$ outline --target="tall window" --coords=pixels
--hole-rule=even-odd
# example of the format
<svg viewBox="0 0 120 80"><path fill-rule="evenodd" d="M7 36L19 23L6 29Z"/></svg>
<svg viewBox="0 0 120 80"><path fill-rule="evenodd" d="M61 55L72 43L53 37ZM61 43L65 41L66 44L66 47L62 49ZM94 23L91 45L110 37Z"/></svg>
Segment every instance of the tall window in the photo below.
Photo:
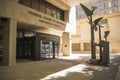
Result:
<svg viewBox="0 0 120 80"><path fill-rule="evenodd" d="M60 19L63 20L64 20L64 11L60 11Z"/></svg>

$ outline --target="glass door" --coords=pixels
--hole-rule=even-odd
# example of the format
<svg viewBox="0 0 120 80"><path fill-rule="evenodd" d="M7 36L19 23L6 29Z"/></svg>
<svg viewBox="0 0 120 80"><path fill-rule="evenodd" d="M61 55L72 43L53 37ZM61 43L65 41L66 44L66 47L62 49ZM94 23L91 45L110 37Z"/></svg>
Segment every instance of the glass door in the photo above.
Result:
<svg viewBox="0 0 120 80"><path fill-rule="evenodd" d="M59 42L55 42L55 47L54 45L55 49L55 56L58 57L59 55Z"/></svg>
<svg viewBox="0 0 120 80"><path fill-rule="evenodd" d="M42 46L41 47L41 51L40 58L43 59L47 59L54 58L59 55L59 43L58 42L46 41L41 41Z"/></svg>
<svg viewBox="0 0 120 80"><path fill-rule="evenodd" d="M50 58L50 43L47 41L42 41L42 46L41 50L42 52L40 56L42 60L43 59Z"/></svg>

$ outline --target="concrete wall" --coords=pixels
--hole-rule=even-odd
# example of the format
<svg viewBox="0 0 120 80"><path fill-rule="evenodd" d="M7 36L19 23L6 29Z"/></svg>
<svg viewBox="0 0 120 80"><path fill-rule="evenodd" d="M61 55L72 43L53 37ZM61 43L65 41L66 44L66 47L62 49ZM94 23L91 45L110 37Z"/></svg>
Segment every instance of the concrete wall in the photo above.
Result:
<svg viewBox="0 0 120 80"><path fill-rule="evenodd" d="M55 29L60 31L64 31L66 26L66 22L60 20L47 15L42 13L38 11L22 5L17 3L17 0L1 0L0 5L0 16L3 17L11 18L17 20L17 22L25 23L31 25L35 25L34 27L36 27L37 25L37 30L38 28L38 27L41 28L41 27L49 29ZM40 29L39 29L40 32L41 29ZM44 32L46 31L41 31ZM67 19L66 17L65 19ZM61 36L61 33L60 34Z"/></svg>
<svg viewBox="0 0 120 80"><path fill-rule="evenodd" d="M17 24L16 20L12 19L7 19L5 22L3 30L3 54L2 52L3 56L2 59L3 57L3 64L5 65L12 66L10 65L15 65L16 63L16 36L17 28Z"/></svg>
<svg viewBox="0 0 120 80"><path fill-rule="evenodd" d="M110 33L108 37L108 41L110 41L110 51L114 52L115 53L120 52L120 45L119 47L120 43L120 36L119 38L120 30L119 32L120 28L120 13L115 13L111 14L102 16L105 17L103 18L107 20L107 23L101 24L105 27L100 29L102 30L101 34L102 33L101 37L102 35L102 40L104 40L104 36L103 38L104 34L104 31L108 31L109 29ZM75 43L75 41L77 41L76 43L80 43L81 45L81 43L85 45L85 42L86 43L90 43L90 27L88 23L87 18L86 20L82 20L77 22L77 33L76 35L72 35L72 43L76 44ZM95 32L95 42L97 42L98 44L99 40L99 33L97 32ZM84 47L84 52L85 50L85 46ZM78 35L80 36L75 36ZM78 39L80 40L77 40ZM89 45L88 46L89 48Z"/></svg>
<svg viewBox="0 0 120 80"><path fill-rule="evenodd" d="M113 52L120 52L120 36L119 38L120 30L120 15L118 16L108 18L108 22L110 31L109 41L110 39L111 47Z"/></svg>
<svg viewBox="0 0 120 80"><path fill-rule="evenodd" d="M0 3L0 18L5 18L9 19L9 22L3 25L3 26L7 27L3 30L5 30L3 45L3 63L6 65L15 65L16 63L16 34L18 26L20 28L34 29L33 30L35 31L45 33L56 35L61 37L62 39L62 32L64 32L66 27L66 23L69 22L69 10L67 11L65 11L65 21L60 20L56 18L54 18L38 11L22 5L18 3L18 0L1 0ZM70 40L71 42L70 37L68 34L68 38L65 38L65 40L62 41L64 41L68 41L63 43L67 44L67 49L69 48L69 50L65 50L65 49L63 50L68 51L70 52L66 52L69 54L71 53L70 50L71 49ZM61 40L61 43L59 44L62 44L62 42ZM60 50L61 52L61 49Z"/></svg>
<svg viewBox="0 0 120 80"><path fill-rule="evenodd" d="M80 43L73 43L72 45L72 49L73 53L75 51L80 51Z"/></svg>
<svg viewBox="0 0 120 80"><path fill-rule="evenodd" d="M62 36L62 47L63 55L65 56L69 56L70 55L72 50L71 49L71 34L68 32L64 32Z"/></svg>

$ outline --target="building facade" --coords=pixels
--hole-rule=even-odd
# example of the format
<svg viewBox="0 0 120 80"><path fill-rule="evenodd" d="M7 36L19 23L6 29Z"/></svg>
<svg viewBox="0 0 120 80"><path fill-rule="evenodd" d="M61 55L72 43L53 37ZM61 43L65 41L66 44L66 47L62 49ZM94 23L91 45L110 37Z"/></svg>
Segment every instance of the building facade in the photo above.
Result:
<svg viewBox="0 0 120 80"><path fill-rule="evenodd" d="M110 33L108 37L108 41L110 41L110 49L111 53L115 53L120 52L120 37L118 37L118 34L120 34L120 30L119 32L120 26L119 28L120 24L120 0L92 0L86 3L83 4L88 7L90 9L95 6L96 8L93 16L93 20L94 20L99 17L104 17L100 23L100 24L105 27L100 29L102 29L102 40L104 40L103 35L104 37L104 31L108 31L109 29ZM73 51L76 52L83 52L90 51L91 47L90 49L90 27L88 23L88 19L87 21L86 16L82 10L80 5L78 5L77 7L76 5L77 26L76 31L77 29L77 34L73 35L72 36L72 43ZM99 35L98 31L96 32L95 33L95 42L97 43L99 42L98 38L99 40Z"/></svg>
<svg viewBox="0 0 120 80"><path fill-rule="evenodd" d="M1 0L0 5L0 49L0 56L2 59L2 63L6 65L12 65L16 64L16 58L24 58L37 60L51 58L51 55L53 59L54 57L60 55L63 51L63 55L69 55L70 53L70 45L69 47L70 41L70 36L69 32L66 32L66 27L68 23L70 27L71 25L69 22L69 18L70 6L64 3L54 2L52 5L49 1L45 0ZM63 4L62 6L58 6L54 5L54 3L56 4L57 3L58 5ZM67 42L65 42L65 40L67 35Z"/></svg>

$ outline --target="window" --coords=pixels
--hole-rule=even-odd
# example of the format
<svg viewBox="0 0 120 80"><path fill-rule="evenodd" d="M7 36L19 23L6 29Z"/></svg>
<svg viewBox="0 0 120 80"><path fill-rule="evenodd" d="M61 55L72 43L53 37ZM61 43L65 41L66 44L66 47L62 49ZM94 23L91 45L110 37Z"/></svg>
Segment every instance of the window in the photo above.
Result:
<svg viewBox="0 0 120 80"><path fill-rule="evenodd" d="M17 2L21 4L29 7L39 11L48 15L59 19L64 20L64 11L58 8L53 5L52 5L44 0L20 0Z"/></svg>
<svg viewBox="0 0 120 80"><path fill-rule="evenodd" d="M32 0L32 8L38 10L38 0Z"/></svg>
<svg viewBox="0 0 120 80"><path fill-rule="evenodd" d="M26 6L31 7L31 0L19 0L18 2Z"/></svg>
<svg viewBox="0 0 120 80"><path fill-rule="evenodd" d="M61 20L64 20L64 11L61 11L60 14L61 14L60 17Z"/></svg>
<svg viewBox="0 0 120 80"><path fill-rule="evenodd" d="M56 15L58 16L56 16L59 20L60 18L60 11L58 11Z"/></svg>
<svg viewBox="0 0 120 80"><path fill-rule="evenodd" d="M56 10L57 9L52 9L52 16L56 18L57 15L55 14L57 13Z"/></svg>
<svg viewBox="0 0 120 80"><path fill-rule="evenodd" d="M112 7L112 6L111 2L108 2L108 7Z"/></svg>
<svg viewBox="0 0 120 80"><path fill-rule="evenodd" d="M41 5L40 7L40 11L44 13L46 13L46 9L45 6Z"/></svg>
<svg viewBox="0 0 120 80"><path fill-rule="evenodd" d="M112 11L114 12L118 12L118 8L114 7Z"/></svg>
<svg viewBox="0 0 120 80"><path fill-rule="evenodd" d="M51 16L51 9L50 8L46 8L46 14L47 14Z"/></svg>
<svg viewBox="0 0 120 80"><path fill-rule="evenodd" d="M50 15L51 17L52 15L52 5L51 5L47 3L46 4L46 14Z"/></svg>
<svg viewBox="0 0 120 80"><path fill-rule="evenodd" d="M46 13L46 4L44 0L39 0L39 11L45 13Z"/></svg>
<svg viewBox="0 0 120 80"><path fill-rule="evenodd" d="M112 5L113 7L117 7L118 5L118 4L117 0L113 0L115 1L112 1Z"/></svg>

